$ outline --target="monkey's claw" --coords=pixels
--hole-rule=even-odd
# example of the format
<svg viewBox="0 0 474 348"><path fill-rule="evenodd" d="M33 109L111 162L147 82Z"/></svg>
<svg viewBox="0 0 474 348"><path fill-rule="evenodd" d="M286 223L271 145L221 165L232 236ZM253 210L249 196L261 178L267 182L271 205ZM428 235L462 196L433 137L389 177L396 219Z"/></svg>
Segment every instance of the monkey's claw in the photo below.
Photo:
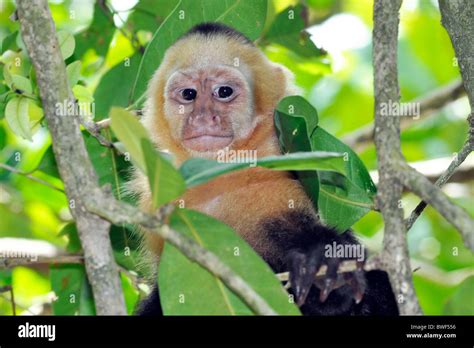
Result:
<svg viewBox="0 0 474 348"><path fill-rule="evenodd" d="M317 258L311 255L308 255L298 250L294 250L289 253L289 265L290 271L289 280L295 296L298 306L303 305L314 281L315 275L320 265Z"/></svg>
<svg viewBox="0 0 474 348"><path fill-rule="evenodd" d="M341 262L345 260L341 258L326 258L321 248L316 247L311 252L304 252L300 250L294 250L289 253L289 269L290 273L289 278L290 284L296 299L296 303L300 306L304 304L313 284L319 291L319 302L324 303L333 291L345 285L351 286L352 296L356 303L359 303L363 298L366 288L366 283L365 274L363 270L363 262L357 262L357 269L351 272L338 273ZM324 264L327 268L325 274L321 276L315 276Z"/></svg>

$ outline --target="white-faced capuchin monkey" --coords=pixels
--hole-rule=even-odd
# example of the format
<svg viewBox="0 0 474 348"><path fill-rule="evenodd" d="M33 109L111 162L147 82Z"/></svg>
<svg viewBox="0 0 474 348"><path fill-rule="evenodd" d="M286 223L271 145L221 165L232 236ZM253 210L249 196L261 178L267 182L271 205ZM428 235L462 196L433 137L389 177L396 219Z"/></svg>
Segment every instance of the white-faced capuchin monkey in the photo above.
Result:
<svg viewBox="0 0 474 348"><path fill-rule="evenodd" d="M158 149L167 150L173 154L178 165L192 156L216 159L218 151L227 148L231 150L255 150L258 157L280 154L273 119L274 109L281 98L295 93L291 72L279 65L272 63L248 38L233 29L218 23L203 23L193 28L168 49L160 66L150 82L143 121ZM290 271L291 289L303 314L310 315L397 315L398 309L386 273L380 271L364 272L361 268L351 273L336 273L343 258L325 258L325 246L333 243L359 245L349 230L341 235L320 223L312 203L292 173L254 167L221 176L207 183L189 189L182 198L186 207L211 215L235 229L271 267L276 272ZM151 211L150 194L146 178L138 173L132 184L133 190L139 194L141 208ZM147 315L162 314L157 289L141 304L138 314ZM164 242L155 234L144 232L145 244L158 261ZM315 280L315 275L322 265L329 267L323 279Z"/></svg>

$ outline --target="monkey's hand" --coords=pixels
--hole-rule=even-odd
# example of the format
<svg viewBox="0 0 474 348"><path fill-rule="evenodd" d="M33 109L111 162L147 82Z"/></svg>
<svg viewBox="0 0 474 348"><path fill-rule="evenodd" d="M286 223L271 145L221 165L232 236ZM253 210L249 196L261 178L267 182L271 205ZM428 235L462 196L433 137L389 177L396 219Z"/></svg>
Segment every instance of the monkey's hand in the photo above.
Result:
<svg viewBox="0 0 474 348"><path fill-rule="evenodd" d="M357 261L361 259L349 254L354 254L354 250L360 250L364 253L363 247L357 243L349 232L340 235L330 229L321 228L325 231L317 231L319 235L318 242L309 244L309 246L303 248L293 249L288 253L287 263L290 274L289 278L290 284L295 296L298 306L302 306L305 302L313 284L319 291L319 301L322 305L333 291L347 285L350 289L345 288L338 292L338 296L352 297L357 304L361 301L366 290L366 282L365 273L363 270L364 261ZM346 260L355 260L357 265L356 271L340 273L338 272L341 262ZM322 266L326 266L326 273L321 276L316 276Z"/></svg>

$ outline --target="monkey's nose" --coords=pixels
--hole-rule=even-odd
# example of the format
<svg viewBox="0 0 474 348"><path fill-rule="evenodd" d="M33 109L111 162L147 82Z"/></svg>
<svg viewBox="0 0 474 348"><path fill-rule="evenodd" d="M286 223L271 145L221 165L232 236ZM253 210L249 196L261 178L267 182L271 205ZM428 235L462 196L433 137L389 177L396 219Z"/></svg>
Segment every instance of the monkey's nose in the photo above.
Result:
<svg viewBox="0 0 474 348"><path fill-rule="evenodd" d="M199 114L201 115L191 116L189 117L189 121L190 125L195 126L203 126L207 127L220 126L221 124L221 117L218 115L208 115L210 114L205 115Z"/></svg>

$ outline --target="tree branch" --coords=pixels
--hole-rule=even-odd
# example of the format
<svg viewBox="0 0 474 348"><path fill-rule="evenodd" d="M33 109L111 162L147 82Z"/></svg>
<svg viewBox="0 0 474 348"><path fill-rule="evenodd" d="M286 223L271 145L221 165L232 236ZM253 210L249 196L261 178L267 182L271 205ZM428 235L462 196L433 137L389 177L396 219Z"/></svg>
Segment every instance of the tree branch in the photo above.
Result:
<svg viewBox="0 0 474 348"><path fill-rule="evenodd" d="M400 123L398 115L382 115L382 107L390 103L398 103L400 99L398 82L397 53L399 14L401 0L375 0L374 7L373 51L375 111L375 141L377 153L379 180L377 202L383 216L385 226L383 258L384 268L388 273L392 287L397 296L400 313L404 315L422 314L414 289L412 278L412 274L403 219L403 211L399 205L403 187L394 164L394 160L404 162L403 156L400 149Z"/></svg>
<svg viewBox="0 0 474 348"><path fill-rule="evenodd" d="M472 142L468 139L465 143L460 152L456 155L454 159L446 170L436 181L434 185L438 187L442 187L451 177L454 173L457 168L464 162L467 157L473 150L472 146ZM412 227L414 223L421 214L427 205L426 201L421 201L413 211L410 216L405 222L406 224L406 229L408 230Z"/></svg>
<svg viewBox="0 0 474 348"><path fill-rule="evenodd" d="M48 125L52 138L54 153L70 204L71 212L75 219L80 240L84 251L86 271L92 287L97 313L101 315L126 315L126 310L117 267L114 259L109 236L110 223L103 219L87 211L84 205L84 201L91 192L98 188L98 180L87 153L79 126L80 121L78 115L61 114L60 108L55 108L58 103L65 105L74 101L73 96L68 84L64 62L61 55L53 21L46 0L17 0L17 9L22 37L35 70L43 107Z"/></svg>
<svg viewBox="0 0 474 348"><path fill-rule="evenodd" d="M452 44L455 51L458 63L463 80L464 86L467 93L471 109L471 117L473 117L474 107L474 26L473 22L474 14L474 3L470 0L439 0L439 4L441 15L442 23L451 39Z"/></svg>
<svg viewBox="0 0 474 348"><path fill-rule="evenodd" d="M41 184L58 191L64 193L64 191L60 188L59 188L52 184L46 181L36 177L31 174L31 172L25 172L13 167L3 163L0 163L0 168L11 172L17 174L22 175L31 180Z"/></svg>
<svg viewBox="0 0 474 348"><path fill-rule="evenodd" d="M474 221L465 210L457 205L452 203L443 191L433 184L425 177L407 164L403 162L399 162L399 176L404 185L411 191L415 193L426 202L431 205L448 221L458 230L459 230L467 247L474 251L474 236L473 231Z"/></svg>

